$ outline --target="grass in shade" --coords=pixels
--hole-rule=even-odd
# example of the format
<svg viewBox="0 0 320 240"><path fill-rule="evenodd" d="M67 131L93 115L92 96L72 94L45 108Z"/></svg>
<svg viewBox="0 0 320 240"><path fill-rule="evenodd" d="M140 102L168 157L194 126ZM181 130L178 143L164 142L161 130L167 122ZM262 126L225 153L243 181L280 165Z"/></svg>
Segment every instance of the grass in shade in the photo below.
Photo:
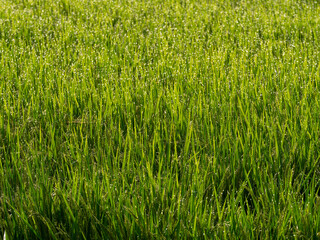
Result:
<svg viewBox="0 0 320 240"><path fill-rule="evenodd" d="M303 0L167 0L0 0L0 236L6 231L7 239L219 239L315 239L320 237L320 23L320 2Z"/></svg>

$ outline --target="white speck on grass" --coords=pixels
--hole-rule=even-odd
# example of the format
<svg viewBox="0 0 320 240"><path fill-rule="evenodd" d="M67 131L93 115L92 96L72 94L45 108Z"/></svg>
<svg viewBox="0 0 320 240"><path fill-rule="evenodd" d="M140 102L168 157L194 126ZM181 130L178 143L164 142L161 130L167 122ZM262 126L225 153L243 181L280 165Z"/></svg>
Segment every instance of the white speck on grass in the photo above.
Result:
<svg viewBox="0 0 320 240"><path fill-rule="evenodd" d="M4 233L3 240L7 240L6 236L6 232L4 230Z"/></svg>

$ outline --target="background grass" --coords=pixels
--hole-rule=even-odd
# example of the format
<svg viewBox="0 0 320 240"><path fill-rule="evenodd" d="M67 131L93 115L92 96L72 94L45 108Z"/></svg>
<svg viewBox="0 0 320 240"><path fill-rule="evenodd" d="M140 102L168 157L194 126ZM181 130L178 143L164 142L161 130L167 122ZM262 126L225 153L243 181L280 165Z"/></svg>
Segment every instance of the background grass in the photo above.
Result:
<svg viewBox="0 0 320 240"><path fill-rule="evenodd" d="M294 239L318 238L320 234L319 164L320 136L320 64L320 3L316 1L268 0L255 1L193 0L170 1L150 0L0 0L0 234L6 230L9 239L124 239L212 238L237 239Z"/></svg>

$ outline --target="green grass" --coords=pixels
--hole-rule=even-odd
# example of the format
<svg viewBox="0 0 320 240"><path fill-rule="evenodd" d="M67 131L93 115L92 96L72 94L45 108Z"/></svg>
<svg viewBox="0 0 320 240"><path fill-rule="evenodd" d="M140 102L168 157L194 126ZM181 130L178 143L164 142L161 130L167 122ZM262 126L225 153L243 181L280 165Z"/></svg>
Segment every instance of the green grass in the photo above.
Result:
<svg viewBox="0 0 320 240"><path fill-rule="evenodd" d="M220 239L316 239L320 234L320 2L296 0L180 0L123 0L0 0L0 236L5 231L10 239L176 239L181 238Z"/></svg>

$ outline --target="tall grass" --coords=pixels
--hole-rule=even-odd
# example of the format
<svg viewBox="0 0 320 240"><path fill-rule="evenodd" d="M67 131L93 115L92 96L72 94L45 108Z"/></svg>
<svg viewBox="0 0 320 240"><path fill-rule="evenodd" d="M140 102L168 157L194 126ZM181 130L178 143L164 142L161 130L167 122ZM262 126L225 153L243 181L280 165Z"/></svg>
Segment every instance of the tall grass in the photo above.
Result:
<svg viewBox="0 0 320 240"><path fill-rule="evenodd" d="M8 239L167 239L187 238L256 239L318 238L320 234L319 164L320 134L320 50L320 3L316 1L266 0L260 1L184 0L180 1L138 0L0 0L0 233L6 231Z"/></svg>

